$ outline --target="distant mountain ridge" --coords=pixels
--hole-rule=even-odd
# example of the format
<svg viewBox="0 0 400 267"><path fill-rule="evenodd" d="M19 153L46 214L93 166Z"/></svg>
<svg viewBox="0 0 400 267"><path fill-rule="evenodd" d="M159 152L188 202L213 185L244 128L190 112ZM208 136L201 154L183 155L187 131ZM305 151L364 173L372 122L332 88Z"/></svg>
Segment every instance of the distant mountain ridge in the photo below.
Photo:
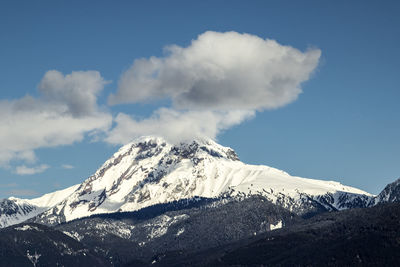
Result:
<svg viewBox="0 0 400 267"><path fill-rule="evenodd" d="M382 191L374 200L373 204L386 203L396 202L400 202L400 178L398 179L392 183L388 184Z"/></svg>
<svg viewBox="0 0 400 267"><path fill-rule="evenodd" d="M178 144L170 144L161 137L141 137L122 147L91 176L81 184L31 200L11 198L0 202L0 228L21 222L36 216L36 222L52 225L97 214L139 210L157 204L167 203L183 199L192 199L197 197L212 198L228 198L243 199L255 195L262 196L273 203L299 215L324 211L339 210L357 207L364 207L375 204L374 196L364 191L335 182L295 177L283 171L271 167L243 164L231 148L221 146L210 139L199 139Z"/></svg>
<svg viewBox="0 0 400 267"><path fill-rule="evenodd" d="M69 196L73 192L77 189L79 185L75 185L68 188L61 190L46 194L38 198L32 199L21 199L13 197L7 198L9 199L0 200L0 228L19 223L31 218L53 207L61 201Z"/></svg>

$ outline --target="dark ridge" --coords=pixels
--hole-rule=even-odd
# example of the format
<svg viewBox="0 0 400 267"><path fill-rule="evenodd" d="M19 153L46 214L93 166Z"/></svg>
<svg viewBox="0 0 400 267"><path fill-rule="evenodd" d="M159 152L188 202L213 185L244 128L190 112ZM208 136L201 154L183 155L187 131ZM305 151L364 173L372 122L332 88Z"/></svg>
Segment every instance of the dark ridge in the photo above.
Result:
<svg viewBox="0 0 400 267"><path fill-rule="evenodd" d="M400 266L400 203L387 203L368 208L358 208L321 214L288 227L263 234L259 236L222 246L197 252L189 251L170 251L156 257L157 262L151 266Z"/></svg>
<svg viewBox="0 0 400 267"><path fill-rule="evenodd" d="M59 231L43 225L32 223L23 223L0 229L0 266L10 267L29 266L111 266L110 262L97 252ZM25 230L17 229L26 226Z"/></svg>
<svg viewBox="0 0 400 267"><path fill-rule="evenodd" d="M234 199L218 202L217 206L212 203L203 206L169 211L162 214L174 221L177 216L182 218L166 226L165 233L151 237L152 233L163 228L162 223L165 217L149 219L139 221L129 218L125 219L117 214L111 218L88 218L57 226L56 229L76 234L81 242L89 247L95 247L102 251L104 257L112 257L114 261L122 265L132 261L133 266L137 265L137 260L151 263L155 257L161 257L171 251L182 250L193 252L222 245L265 232L270 230L270 224L276 225L280 220L284 226L298 222L301 218L268 201L264 197L253 196L242 200ZM130 231L130 236L123 237L118 234L118 229L129 229L129 225L134 226Z"/></svg>

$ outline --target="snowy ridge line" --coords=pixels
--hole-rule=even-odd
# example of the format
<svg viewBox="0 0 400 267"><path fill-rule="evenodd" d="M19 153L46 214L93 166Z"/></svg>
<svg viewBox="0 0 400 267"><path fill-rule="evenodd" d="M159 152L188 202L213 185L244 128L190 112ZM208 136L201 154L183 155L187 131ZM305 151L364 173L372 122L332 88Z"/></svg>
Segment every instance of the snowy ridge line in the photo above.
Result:
<svg viewBox="0 0 400 267"><path fill-rule="evenodd" d="M32 218L45 211L53 207L57 204L62 201L74 192L80 185L75 185L65 189L46 194L40 197L32 199L21 199L13 197L8 198L0 201L0 228L20 223L27 220Z"/></svg>
<svg viewBox="0 0 400 267"><path fill-rule="evenodd" d="M53 225L97 214L137 211L147 207L195 197L206 198L217 198L223 195L232 196L236 194L254 195L261 194L272 202L300 214L305 211L309 205L330 210L366 206L374 196L364 191L332 181L317 180L292 176L285 172L271 167L259 165L249 165L241 162L233 149L219 145L211 139L199 139L178 144L171 144L162 138L149 136L140 138L122 147L91 176L82 183L68 189L45 195L40 198L28 202L34 209L13 221L6 221L3 225L20 222L26 216L34 214L37 222ZM46 206L45 210L38 210L39 205Z"/></svg>

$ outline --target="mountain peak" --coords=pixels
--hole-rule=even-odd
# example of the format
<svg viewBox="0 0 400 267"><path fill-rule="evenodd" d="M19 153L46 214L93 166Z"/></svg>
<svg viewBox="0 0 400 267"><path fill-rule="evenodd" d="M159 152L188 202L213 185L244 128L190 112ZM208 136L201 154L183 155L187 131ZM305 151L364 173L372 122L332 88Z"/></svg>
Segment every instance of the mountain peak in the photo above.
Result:
<svg viewBox="0 0 400 267"><path fill-rule="evenodd" d="M191 140L187 140L176 143L171 143L162 137L158 136L142 136L123 146L119 150L114 156L115 157L128 153L136 148L137 148L138 157L140 158L153 156L163 148L170 149L170 152L177 156L179 155L183 158L193 158L198 157L202 158L206 154L213 157L219 158L223 158L231 160L239 160L239 159L235 151L231 148L222 146L209 138L195 138Z"/></svg>
<svg viewBox="0 0 400 267"><path fill-rule="evenodd" d="M388 184L377 197L375 200L376 203L396 202L400 202L400 178L398 179L392 183Z"/></svg>
<svg viewBox="0 0 400 267"><path fill-rule="evenodd" d="M91 176L78 186L68 191L68 195L58 193L54 196L40 198L40 203L32 203L36 207L43 206L45 201L51 203L53 207L38 215L36 220L44 223L55 224L96 214L126 211L136 211L153 205L169 203L181 200L194 200L200 197L215 199L228 197L233 199L257 195L263 196L270 201L299 214L315 209L325 209L329 210L342 209L363 205L371 200L372 196L367 193L355 188L344 186L338 183L297 177L292 176L285 172L271 167L248 165L241 162L234 151L230 147L225 147L208 138L198 138L177 143L171 143L161 137L151 136L145 136L134 140L130 143L122 147ZM37 214L41 209L35 209Z"/></svg>

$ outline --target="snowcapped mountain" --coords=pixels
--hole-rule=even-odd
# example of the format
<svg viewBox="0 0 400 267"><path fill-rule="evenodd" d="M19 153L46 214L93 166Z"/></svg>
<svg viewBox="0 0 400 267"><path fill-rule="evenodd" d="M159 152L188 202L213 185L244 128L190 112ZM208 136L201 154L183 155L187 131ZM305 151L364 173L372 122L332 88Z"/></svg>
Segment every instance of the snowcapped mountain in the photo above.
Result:
<svg viewBox="0 0 400 267"><path fill-rule="evenodd" d="M374 205L381 203L396 202L400 202L400 178L398 179L392 183L388 184L376 198L374 199L373 204Z"/></svg>
<svg viewBox="0 0 400 267"><path fill-rule="evenodd" d="M0 200L0 228L10 225L16 224L22 222L35 216L53 207L58 203L66 198L71 194L77 189L79 185L75 185L68 188L44 195L38 198L32 199L22 199L11 197L7 199Z"/></svg>
<svg viewBox="0 0 400 267"><path fill-rule="evenodd" d="M364 191L335 182L309 179L292 176L285 172L268 166L247 165L241 162L235 152L230 148L224 147L209 139L200 139L175 145L167 142L162 138L156 137L142 137L124 146L108 160L102 166L96 173L79 185L32 200L24 200L10 199L5 202L10 201L19 207L12 220L4 220L2 226L20 222L22 218L32 217L38 215L36 221L48 224L55 224L97 214L127 211L134 211L157 204L167 203L183 199L194 200L199 197L206 198L231 198L240 199L255 195L261 195L272 202L292 212L299 214L320 210L340 210L355 207L364 207L372 200L374 196ZM1 211L2 217L7 216Z"/></svg>
<svg viewBox="0 0 400 267"><path fill-rule="evenodd" d="M361 190L343 185L336 182L315 180L291 176L284 172L272 167L248 165L241 162L235 152L230 148L224 147L208 139L201 139L176 145L167 143L164 139L157 137L143 137L123 147L108 160L103 165L96 173L81 184L70 196L39 216L45 223L52 224L71 220L95 214L138 210L152 205L184 199L192 199L197 197L210 198L217 198L222 196L237 197L244 197L252 195L262 195L276 204L300 214L312 208L325 208L329 210L338 210L358 206L365 206L373 196Z"/></svg>

